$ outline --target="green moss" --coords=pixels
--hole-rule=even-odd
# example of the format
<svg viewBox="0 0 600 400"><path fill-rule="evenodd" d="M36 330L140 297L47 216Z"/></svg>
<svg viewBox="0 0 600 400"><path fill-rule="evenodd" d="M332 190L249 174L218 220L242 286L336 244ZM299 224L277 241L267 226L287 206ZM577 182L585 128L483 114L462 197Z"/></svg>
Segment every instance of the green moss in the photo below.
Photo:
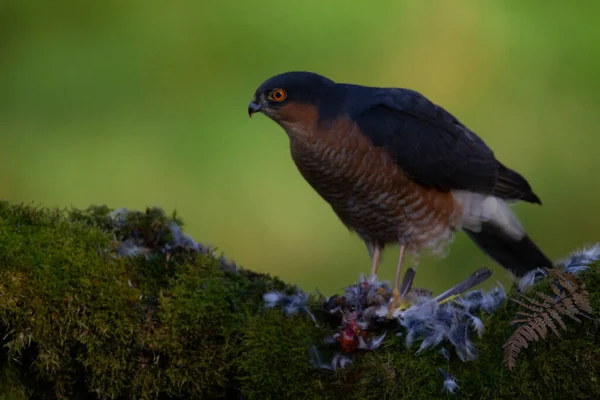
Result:
<svg viewBox="0 0 600 400"><path fill-rule="evenodd" d="M600 334L592 321L568 324L569 330L560 338L550 337L523 350L512 373L503 366L503 344L513 331L509 324L518 306L508 301L495 314L483 317L487 329L484 337L476 342L480 355L476 361L465 363L454 357L447 361L436 347L416 356L415 348L406 350L403 339L390 333L377 351L357 355L350 366L335 372L311 368L308 349L332 332L333 326L316 327L306 315L285 316L280 309L264 309L262 295L270 290L291 291L295 289L273 277L231 267L223 269L223 262L208 251L196 252L181 244L175 245L172 223L183 224L175 215L167 216L158 209L128 214L116 225L107 207L62 211L0 203L0 337L3 341L0 362L0 399L45 398L125 398L138 399L199 397L210 398L288 399L321 398L370 399L395 398L445 398L439 366L455 375L460 388L456 395L461 398L541 398L600 398ZM600 310L600 274L594 269L582 275L588 285L594 310ZM139 255L135 257L122 256L123 241L134 239ZM313 299L313 311L319 313ZM538 289L547 290L542 282Z"/></svg>
<svg viewBox="0 0 600 400"><path fill-rule="evenodd" d="M0 367L0 400L25 400L29 398L31 391L27 389L21 381L16 371L5 364Z"/></svg>
<svg viewBox="0 0 600 400"><path fill-rule="evenodd" d="M309 398L320 390L318 377L319 372L311 367L308 348L323 339L323 332L307 322L303 316L282 317L282 311L271 309L248 319L242 330L243 334L240 346L239 358L237 362L239 374L237 378L242 393L247 394L250 399Z"/></svg>

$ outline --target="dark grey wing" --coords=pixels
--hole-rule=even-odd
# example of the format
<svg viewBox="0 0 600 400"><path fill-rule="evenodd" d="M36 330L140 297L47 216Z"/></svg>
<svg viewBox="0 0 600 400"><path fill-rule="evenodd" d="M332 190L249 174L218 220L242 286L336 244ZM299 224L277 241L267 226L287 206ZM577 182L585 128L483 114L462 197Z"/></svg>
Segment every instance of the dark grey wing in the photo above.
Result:
<svg viewBox="0 0 600 400"><path fill-rule="evenodd" d="M447 111L431 102L419 93L405 89L374 89L352 93L360 89L350 88L348 95L357 99L349 101L349 110L350 116L375 146L386 148L399 167L414 180L423 185L444 191L461 189L495 196L508 200L521 200L541 204L540 200L533 192L526 179L516 172L504 166L496 159L492 150L474 133L469 130Z"/></svg>

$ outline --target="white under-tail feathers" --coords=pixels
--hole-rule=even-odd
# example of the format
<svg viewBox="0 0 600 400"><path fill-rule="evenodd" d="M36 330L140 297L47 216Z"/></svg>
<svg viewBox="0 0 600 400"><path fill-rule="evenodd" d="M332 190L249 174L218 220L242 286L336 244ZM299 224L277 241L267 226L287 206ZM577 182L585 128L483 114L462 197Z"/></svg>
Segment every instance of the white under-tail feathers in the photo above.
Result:
<svg viewBox="0 0 600 400"><path fill-rule="evenodd" d="M462 227L474 232L480 232L483 223L491 223L516 240L521 239L525 234L524 228L516 216L511 210L507 202L497 197L465 191L458 190L452 192L455 199L462 209L462 213L460 220Z"/></svg>

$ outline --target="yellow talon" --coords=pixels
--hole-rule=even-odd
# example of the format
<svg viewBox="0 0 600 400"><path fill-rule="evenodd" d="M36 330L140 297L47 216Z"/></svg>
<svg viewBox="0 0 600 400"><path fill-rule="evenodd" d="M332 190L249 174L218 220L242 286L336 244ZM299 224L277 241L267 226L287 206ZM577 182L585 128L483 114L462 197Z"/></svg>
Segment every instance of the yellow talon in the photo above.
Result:
<svg viewBox="0 0 600 400"><path fill-rule="evenodd" d="M409 300L405 298L401 298L400 300L400 304L398 305L397 309L401 311L405 311L406 309L410 308L412 304L411 304Z"/></svg>
<svg viewBox="0 0 600 400"><path fill-rule="evenodd" d="M393 294L393 298L390 304L389 310L386 318L389 319L393 316L392 315L396 308L400 306L400 302L401 298L399 291L395 288L394 287Z"/></svg>

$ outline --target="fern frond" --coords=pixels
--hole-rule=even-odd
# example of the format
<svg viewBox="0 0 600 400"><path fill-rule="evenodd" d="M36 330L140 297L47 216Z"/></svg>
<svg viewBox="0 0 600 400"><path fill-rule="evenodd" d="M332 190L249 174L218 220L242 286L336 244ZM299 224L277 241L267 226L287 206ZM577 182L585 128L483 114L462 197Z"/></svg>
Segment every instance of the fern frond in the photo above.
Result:
<svg viewBox="0 0 600 400"><path fill-rule="evenodd" d="M548 331L547 330L543 317L537 316L534 320L532 325L531 323L531 327L535 329L535 330L542 339L546 337Z"/></svg>
<svg viewBox="0 0 600 400"><path fill-rule="evenodd" d="M566 326L555 311L553 309L555 315L551 315L554 313L547 313L542 315L542 316L545 326L549 327L552 331L557 337L560 337L560 333L551 317L558 321L565 331L566 330Z"/></svg>
<svg viewBox="0 0 600 400"><path fill-rule="evenodd" d="M555 269L546 269L548 279L553 296L537 291L533 291L537 297L531 297L520 294L521 299L510 299L526 310L519 310L516 314L519 318L512 319L511 324L520 324L504 345L504 362L509 370L513 370L516 364L516 359L523 348L527 348L529 342L539 341L546 338L549 328L557 337L561 337L557 324L566 331L567 327L562 317L566 316L579 323L583 321L577 316L583 316L587 318L592 311L588 293L585 289L585 284L577 279L573 274Z"/></svg>
<svg viewBox="0 0 600 400"><path fill-rule="evenodd" d="M563 330L567 330L566 324L564 322L560 316L559 312L557 312L557 310L551 308L550 307L544 315L548 317L548 321L549 319L552 323L552 319L559 323ZM559 337L561 335L557 334L558 338Z"/></svg>

